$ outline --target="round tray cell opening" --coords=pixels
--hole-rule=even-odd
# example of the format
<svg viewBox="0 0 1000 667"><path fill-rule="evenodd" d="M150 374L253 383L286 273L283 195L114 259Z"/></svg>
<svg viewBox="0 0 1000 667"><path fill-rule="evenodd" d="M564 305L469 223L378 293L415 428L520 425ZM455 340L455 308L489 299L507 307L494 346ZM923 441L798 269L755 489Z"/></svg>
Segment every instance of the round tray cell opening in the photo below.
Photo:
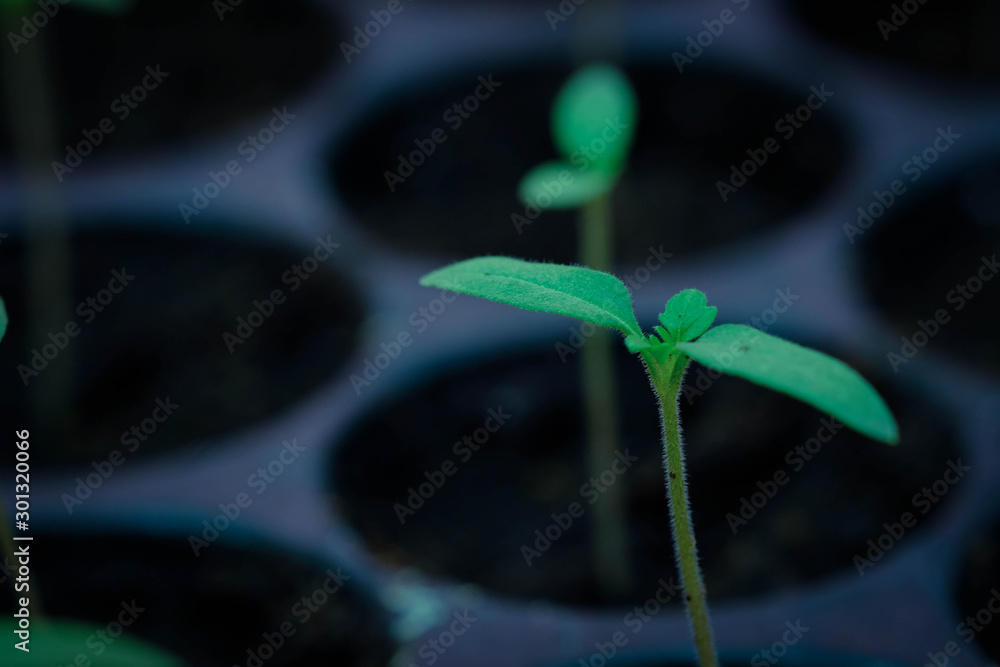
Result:
<svg viewBox="0 0 1000 667"><path fill-rule="evenodd" d="M896 2L870 2L855 0L831 6L805 0L788 0L786 4L795 17L811 31L834 44L862 56L903 65L918 71L952 79L997 81L1000 77L1000 52L996 49L992 28L1000 19L1000 5L979 0L958 0L942 3L919 0L900 0Z"/></svg>
<svg viewBox="0 0 1000 667"><path fill-rule="evenodd" d="M458 260L487 253L567 263L577 260L576 212L548 210L532 218L514 194L523 175L540 163L559 158L550 136L550 110L555 94L572 71L569 67L501 65L438 79L376 104L328 160L334 185L362 226L380 241L401 250ZM792 214L809 206L833 183L845 162L847 144L823 91L783 89L746 73L702 67L679 73L672 62L634 62L625 67L639 100L638 126L627 169L614 192L612 203L616 265L631 269L645 261L653 246L679 255L734 242L780 224ZM588 146L568 158L574 171L587 170ZM487 96L483 81L499 82ZM472 99L477 109L465 112L466 101ZM478 89L486 99L470 98ZM444 143L426 141L435 134Z"/></svg>
<svg viewBox="0 0 1000 667"><path fill-rule="evenodd" d="M590 483L584 457L577 358L565 362L550 348L470 363L388 400L359 422L339 444L330 467L335 507L359 533L376 557L394 566L416 566L432 574L470 582L511 597L548 600L577 605L632 604L646 600L676 574L664 482L658 412L639 360L623 353L618 357L621 428L620 451L629 465L603 481L605 488L625 483L632 586L609 596L598 585L590 546L595 504L602 501L599 485ZM712 378L701 365L689 369L681 410L694 522L710 600L767 594L856 567L855 556L865 557L869 539L879 540L885 525L909 511L918 516L917 532L940 504L914 508L913 495L939 478L956 456L952 433L922 401L887 386L869 366L853 365L875 381L900 421L904 442L895 448L866 439L795 400L733 377ZM554 526L553 514L564 515L573 502L585 509L568 527ZM535 531L558 533L548 547ZM683 605L678 594L670 604Z"/></svg>
<svg viewBox="0 0 1000 667"><path fill-rule="evenodd" d="M84 534L74 532L44 535L45 549L32 550L32 601L41 601L46 615L92 623L96 631L123 618L129 621L126 634L162 647L196 667L247 663L249 651L258 656L274 653L265 664L290 667L337 664L365 667L385 667L392 652L385 615L368 592L343 575L348 573L288 551L218 540L194 554L186 536L165 537L104 531ZM279 650L269 650L265 635L280 634L285 623L284 641ZM4 594L0 603L7 612L15 608L11 595ZM80 648L84 654L101 645L95 638L94 646ZM104 634L115 637L114 626Z"/></svg>
<svg viewBox="0 0 1000 667"><path fill-rule="evenodd" d="M9 76L23 78L27 87L32 77L47 81L47 88L35 94L50 96L53 107L53 138L64 163L68 145L83 157L173 144L240 124L266 123L274 108L282 109L329 65L339 61L338 36L346 32L314 4L298 0L282 3L240 3L182 0L161 6L135 1L119 12L109 13L61 2L56 14L37 32L25 29L32 16L44 15L37 6L25 7L25 19L7 27L14 35L33 34L24 44L18 43L19 54L6 62ZM0 151L9 152L13 143L11 124L17 116L36 112L33 108L16 111L6 101L1 106Z"/></svg>
<svg viewBox="0 0 1000 667"><path fill-rule="evenodd" d="M362 315L360 301L351 284L339 273L336 249L299 276L294 271L313 251L235 233L174 234L153 226L143 229L107 226L26 241L20 237L3 240L0 291L6 303L11 323L0 352L6 372L1 382L4 413L18 415L38 446L31 448L34 465L85 466L119 456L134 460L248 427L288 407L330 379L353 351Z"/></svg>
<svg viewBox="0 0 1000 667"><path fill-rule="evenodd" d="M897 368L904 369L918 350L931 349L952 355L977 368L985 368L994 373L1000 368L1000 350L996 344L996 315L1000 310L1000 280L994 279L1000 270L1000 160L993 160L963 171L927 193L905 193L894 206L872 222L868 229L853 239L861 252L858 257L864 293L881 310L899 340Z"/></svg>

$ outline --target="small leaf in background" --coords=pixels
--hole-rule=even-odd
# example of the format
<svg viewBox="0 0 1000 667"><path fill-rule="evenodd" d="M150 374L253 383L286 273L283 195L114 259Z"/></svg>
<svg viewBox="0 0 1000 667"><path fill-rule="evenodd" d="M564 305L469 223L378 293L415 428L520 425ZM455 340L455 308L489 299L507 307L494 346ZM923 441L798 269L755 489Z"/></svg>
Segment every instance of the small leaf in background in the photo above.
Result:
<svg viewBox="0 0 1000 667"><path fill-rule="evenodd" d="M893 445L899 441L898 426L888 407L872 385L846 364L825 354L770 335L746 325L724 324L711 329L696 341L678 343L676 347L693 359L710 368L743 378L801 400L828 414L864 435Z"/></svg>
<svg viewBox="0 0 1000 667"><path fill-rule="evenodd" d="M687 289L678 293L668 301L664 313L660 314L659 319L663 327L657 327L657 332L664 338L664 342L684 342L692 340L705 333L715 320L717 313L717 307L707 305L707 299L704 293L696 289ZM664 335L664 326L668 335Z"/></svg>
<svg viewBox="0 0 1000 667"><path fill-rule="evenodd" d="M576 208L605 194L613 188L617 180L617 175L594 168L580 172L578 167L566 162L547 162L533 169L521 179L518 189L518 196L522 203L537 206L540 210L553 209L567 209Z"/></svg>
<svg viewBox="0 0 1000 667"><path fill-rule="evenodd" d="M557 147L568 159L576 153L589 161L590 157L580 152L587 149L605 171L618 172L624 163L633 139L637 116L637 102L635 93L627 77L617 68L609 64L599 63L580 68L562 87L553 105L552 120L552 134Z"/></svg>
<svg viewBox="0 0 1000 667"><path fill-rule="evenodd" d="M25 652L15 648L17 624L14 620L0 620L0 632L5 638L0 650L1 664L7 667L52 667L56 665L80 664L76 656L87 652L87 647L93 643L95 629L92 624L83 622L47 619L32 624L29 647L31 652ZM106 645L103 653L92 664L107 667L179 667L185 663L164 650L131 637L122 636L115 639L113 644Z"/></svg>
<svg viewBox="0 0 1000 667"><path fill-rule="evenodd" d="M602 326L618 329L626 335L641 335L641 331L635 318L630 294L622 282L610 274L582 267L533 262L505 257L482 257L459 262L429 273L420 279L422 284L480 297L526 309L570 316Z"/></svg>

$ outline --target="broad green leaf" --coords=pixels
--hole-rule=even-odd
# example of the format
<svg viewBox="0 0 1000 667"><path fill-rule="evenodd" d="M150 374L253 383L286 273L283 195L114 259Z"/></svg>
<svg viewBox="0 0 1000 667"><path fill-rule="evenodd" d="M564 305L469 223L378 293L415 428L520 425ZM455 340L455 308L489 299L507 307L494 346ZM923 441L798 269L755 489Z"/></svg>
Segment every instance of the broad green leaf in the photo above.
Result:
<svg viewBox="0 0 1000 667"><path fill-rule="evenodd" d="M547 162L536 167L523 177L518 188L518 195L522 203L534 205L542 210L576 208L593 200L611 190L617 181L617 174L594 168L582 171L576 166L566 162Z"/></svg>
<svg viewBox="0 0 1000 667"><path fill-rule="evenodd" d="M659 319L663 326L655 328L665 342L684 342L692 340L705 333L715 320L717 313L717 308L708 306L706 297L703 292L696 289L686 289L677 294L668 301L664 313L660 314Z"/></svg>
<svg viewBox="0 0 1000 667"><path fill-rule="evenodd" d="M552 134L557 147L568 158L573 156L609 167L617 172L624 163L632 142L636 124L637 108L636 96L628 79L620 70L609 64L599 63L584 67L574 73L559 91L552 110Z"/></svg>
<svg viewBox="0 0 1000 667"><path fill-rule="evenodd" d="M9 318L6 310L4 302L2 298L0 298L0 341L2 341L8 327Z"/></svg>
<svg viewBox="0 0 1000 667"><path fill-rule="evenodd" d="M696 341L679 343L676 347L693 359L713 369L740 377L799 399L832 416L846 425L874 439L892 444L899 441L898 426L888 407L872 385L846 364L822 353L770 335L745 325L725 324L711 329Z"/></svg>
<svg viewBox="0 0 1000 667"><path fill-rule="evenodd" d="M530 310L561 314L620 330L627 335L641 335L641 331L635 318L630 294L622 282L610 274L582 267L545 263L530 262L506 257L492 256L461 261L430 273L421 278L420 284L472 295Z"/></svg>
<svg viewBox="0 0 1000 667"><path fill-rule="evenodd" d="M6 667L53 667L57 665L75 665L79 654L91 658L93 665L103 667L180 667L184 662L161 649L125 634L117 638L110 644L103 644L104 649L99 658L93 658L96 624L52 619L34 620L30 626L29 652L24 652L13 645L20 640L14 631L18 629L13 619L0 620L0 634L4 639L0 649L0 663Z"/></svg>

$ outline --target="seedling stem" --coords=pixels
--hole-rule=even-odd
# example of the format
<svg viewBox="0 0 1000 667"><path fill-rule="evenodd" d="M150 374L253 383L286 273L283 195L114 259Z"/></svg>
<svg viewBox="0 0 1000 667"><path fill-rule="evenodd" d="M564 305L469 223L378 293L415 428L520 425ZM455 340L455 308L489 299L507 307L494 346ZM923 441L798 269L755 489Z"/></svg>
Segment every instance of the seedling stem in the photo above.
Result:
<svg viewBox="0 0 1000 667"><path fill-rule="evenodd" d="M718 667L718 662L715 650L704 586L698 559L696 542L691 519L679 422L678 397L684 373L689 360L685 355L676 350L665 363L660 363L651 353L643 352L642 356L646 369L659 400L664 442L665 474L675 552L689 618L701 667Z"/></svg>

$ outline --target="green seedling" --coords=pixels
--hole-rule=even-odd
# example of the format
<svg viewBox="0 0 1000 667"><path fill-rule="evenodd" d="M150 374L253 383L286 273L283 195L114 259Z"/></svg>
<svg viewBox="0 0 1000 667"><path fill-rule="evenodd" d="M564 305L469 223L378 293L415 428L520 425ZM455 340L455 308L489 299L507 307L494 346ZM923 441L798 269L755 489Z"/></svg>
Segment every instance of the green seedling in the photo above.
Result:
<svg viewBox="0 0 1000 667"><path fill-rule="evenodd" d="M56 196L41 185L52 159L59 154L62 143L58 139L55 122L60 116L54 101L53 81L57 79L49 64L54 58L45 29L50 23L65 20L72 24L72 17L59 18L59 13L68 0L0 0L0 23L17 57L9 60L4 74L8 82L0 98L8 110L7 119L20 172L29 178L25 189L27 217L24 221L26 270L25 285L30 307L27 329L30 338L42 338L47 334L46 323L63 319L72 306L72 281L69 268L73 265L67 215ZM75 356L69 351L63 353L59 363L41 379L30 383L29 396L31 411L36 417L55 413L61 416L60 420L38 419L38 433L52 439L68 437L77 416L71 388L75 385ZM72 6L115 17L123 15L134 6L134 0L73 0Z"/></svg>
<svg viewBox="0 0 1000 667"><path fill-rule="evenodd" d="M551 119L552 138L563 159L542 163L523 177L517 192L522 201L536 204L539 208L570 209L581 207L605 197L612 189L623 172L634 135L637 113L636 96L628 80L620 70L608 64L593 64L578 70L562 87L553 104ZM554 183L560 186L557 194L553 194Z"/></svg>
<svg viewBox="0 0 1000 667"><path fill-rule="evenodd" d="M91 624L63 619L51 619L41 614L36 603L39 598L37 586L30 578L26 581L9 577L16 600L30 596L29 617L20 617L17 613L0 621L0 633L5 639L0 649L0 664L12 667L48 667L65 664L81 664L80 656L86 657L97 641L103 646L100 663L109 667L179 667L184 663L163 650L136 639L120 636L103 640L96 633ZM24 561L15 551L6 509L0 497L0 537L3 553L12 570L16 571L21 564L30 564L30 556ZM9 318L3 301L0 297L0 342L7 331Z"/></svg>
<svg viewBox="0 0 1000 667"><path fill-rule="evenodd" d="M566 315L621 332L628 351L639 354L659 402L664 441L666 481L675 551L698 656L701 667L718 667L690 513L680 432L678 399L684 372L692 359L714 370L733 375L802 400L868 437L890 444L897 444L899 437L896 421L878 392L853 369L832 357L767 334L746 325L724 324L712 327L718 310L707 304L706 295L695 289L684 290L669 300L651 336L644 333L636 320L630 295L624 283L608 273L582 267L530 262L504 257L482 257L459 262L423 276L420 284L456 291L525 309Z"/></svg>
<svg viewBox="0 0 1000 667"><path fill-rule="evenodd" d="M596 269L609 271L613 263L613 238L610 193L624 169L633 138L637 112L636 96L627 78L615 66L599 63L578 69L558 92L551 112L551 131L553 142L564 159L542 163L524 176L518 188L518 194L523 203L542 209L578 209L579 262ZM598 331L581 351L581 387L585 405L584 429L589 471L596 478L613 459L618 448L619 420L612 352L612 340L607 331ZM608 489L600 506L595 509L591 547L598 585L607 599L623 599L631 585L630 562L625 514L625 489L618 485Z"/></svg>

